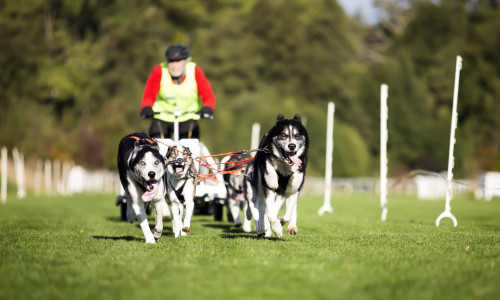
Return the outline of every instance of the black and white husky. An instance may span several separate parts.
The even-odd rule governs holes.
[[[247,199],[257,205],[259,215],[257,223],[258,236],[271,236],[270,228],[280,239],[283,235],[283,225],[290,221],[287,230],[290,235],[298,234],[297,223],[297,202],[299,194],[304,182],[307,159],[308,145],[309,143],[307,129],[303,126],[299,113],[292,119],[285,119],[283,115],[279,113],[276,123],[262,139],[258,148],[266,148],[266,151],[259,151],[248,169],[249,176],[250,194],[253,199]],[[278,216],[279,210],[284,202],[286,203],[285,215]]]
[[[168,191],[168,199],[170,200],[172,211],[172,220],[174,236],[177,238],[190,232],[190,224],[193,213],[194,205],[194,198],[196,191],[196,187],[198,180],[196,168],[189,148],[183,146],[179,147],[175,146],[169,148],[166,155],[167,164],[166,173],[166,184]],[[184,212],[184,221],[181,219]],[[184,211],[184,205],[185,207],[185,214]]]
[[[165,162],[164,158],[159,151],[159,146],[156,141],[150,138],[144,133],[134,133],[123,137],[119,144],[117,162],[120,180],[125,192],[127,207],[127,220],[132,223],[137,219],[145,237],[146,243],[154,243],[161,236],[163,229],[163,200],[166,194],[164,178],[165,170]],[[148,223],[145,206],[148,202],[152,202],[155,213],[155,229],[153,234]]]

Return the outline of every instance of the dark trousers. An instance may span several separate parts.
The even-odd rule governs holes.
[[[156,119],[152,119],[151,125],[149,129],[149,136],[153,138],[173,138],[174,130],[174,123],[167,122]],[[188,138],[194,138],[199,139],[199,129],[198,124],[196,120],[189,120],[184,122],[179,122],[179,139]]]

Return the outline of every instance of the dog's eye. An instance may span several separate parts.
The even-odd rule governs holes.
[[[286,133],[284,132],[282,132],[281,135],[281,137],[286,137]]]
[[[138,163],[142,166],[146,165],[145,161],[141,161]]]
[[[154,164],[157,165],[161,162],[159,160],[155,160]]]
[[[300,138],[300,134],[298,133],[296,133],[295,136],[295,138]]]

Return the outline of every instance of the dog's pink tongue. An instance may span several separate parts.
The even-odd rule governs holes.
[[[156,195],[158,193],[159,185],[158,183],[154,183],[154,184],[147,185],[147,189],[142,196],[142,200],[145,202],[150,202]]]
[[[243,201],[245,200],[244,197],[243,193],[237,193],[236,197],[236,201]]]
[[[292,156],[288,156],[291,161],[300,168],[302,163],[301,159],[297,156],[299,155],[296,155]]]
[[[178,174],[182,174],[183,170],[184,169],[179,167],[177,168],[176,169],[176,173]]]

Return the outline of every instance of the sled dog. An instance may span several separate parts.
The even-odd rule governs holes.
[[[283,235],[283,225],[289,222],[287,230],[290,235],[298,234],[297,223],[297,200],[304,182],[307,160],[307,155],[309,142],[307,130],[303,125],[299,114],[295,115],[293,119],[285,119],[283,115],[279,113],[276,123],[261,140],[259,147],[267,150],[257,152],[255,159],[249,166],[249,184],[251,188],[251,199],[247,199],[256,203],[259,215],[257,228],[258,236],[271,236],[270,228],[280,239]],[[278,216],[279,211],[285,201],[285,215]]]
[[[118,150],[117,162],[121,184],[125,192],[127,207],[127,220],[132,223],[137,219],[144,234],[146,243],[155,243],[161,236],[163,229],[163,200],[166,194],[164,178],[165,170],[166,166],[164,157],[159,153],[159,146],[156,141],[150,138],[144,133],[134,133],[124,137],[120,142]],[[152,202],[154,208],[155,222],[155,229],[153,234],[148,223],[145,207],[148,202]]]
[[[191,152],[188,147],[180,146],[169,147],[166,156],[167,166],[166,171],[166,184],[168,192],[168,198],[170,202],[172,210],[171,215],[172,215],[173,233],[176,238],[190,232],[190,224],[193,213],[194,205],[194,198],[196,190],[196,185],[198,181],[197,173],[193,158],[191,156]],[[182,220],[183,211],[185,206],[184,220]]]

